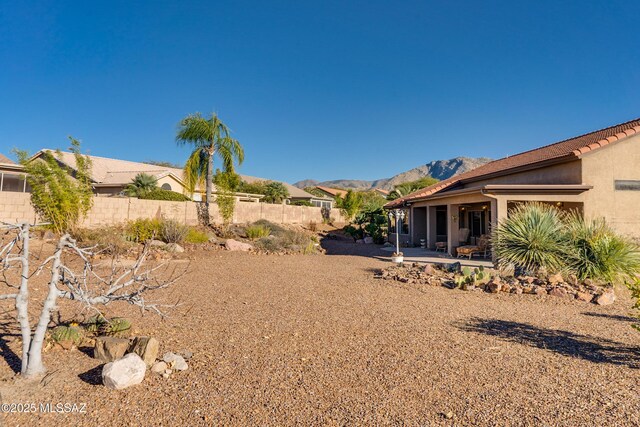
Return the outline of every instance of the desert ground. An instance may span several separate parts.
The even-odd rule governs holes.
[[[325,255],[262,255],[214,250],[197,250],[183,255],[191,260],[189,273],[171,289],[162,290],[164,300],[181,302],[164,320],[150,313],[143,316],[132,306],[111,307],[107,314],[127,316],[134,321],[134,335],[152,335],[161,342],[161,351],[192,351],[189,368],[166,379],[149,373],[142,384],[117,392],[100,385],[101,363],[91,357],[91,348],[67,351],[53,348],[44,355],[50,374],[42,381],[32,384],[15,377],[19,341],[7,326],[1,342],[0,390],[3,403],[86,403],[85,414],[3,414],[4,423],[9,426],[248,425],[273,425],[612,426],[640,425],[640,332],[631,328],[630,297],[621,289],[616,304],[604,307],[548,296],[492,294],[434,287],[420,290],[403,283],[374,279],[374,272],[390,263],[370,256],[381,253],[379,247],[328,240]],[[62,302],[58,316],[63,320],[79,315],[77,306]],[[8,322],[14,313],[6,303],[3,322]]]

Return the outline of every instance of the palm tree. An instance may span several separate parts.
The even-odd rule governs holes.
[[[244,150],[237,140],[231,138],[229,129],[214,112],[207,118],[203,117],[199,112],[183,118],[179,124],[175,141],[180,145],[190,144],[194,146],[194,150],[185,164],[184,171],[185,183],[189,191],[193,192],[198,184],[206,183],[206,192],[205,205],[207,214],[211,198],[213,175],[213,163],[215,155],[219,156],[222,161],[223,171],[230,172],[234,169],[234,160],[241,164],[244,159]],[[208,214],[205,221],[208,222]]]
[[[136,197],[148,192],[157,188],[157,179],[149,174],[143,173],[139,173],[134,177],[130,183],[126,186],[125,191],[127,195]]]

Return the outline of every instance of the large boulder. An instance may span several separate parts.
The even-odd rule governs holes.
[[[184,248],[178,244],[176,243],[170,243],[166,245],[165,248],[168,252],[177,253],[182,253],[184,252]]]
[[[94,348],[94,358],[95,358],[104,362],[111,362],[122,357],[126,353],[129,348],[130,343],[128,339],[101,336],[96,338]]]
[[[234,251],[248,251],[252,249],[252,245],[247,243],[242,242],[232,239],[227,239],[226,243],[225,241],[225,246],[227,250]]]
[[[147,366],[140,356],[134,353],[130,353],[125,356],[112,362],[106,364],[103,368],[102,375],[103,383],[106,387],[117,390],[122,389],[141,383],[145,376]]]
[[[159,342],[155,338],[151,337],[136,337],[128,350],[129,353],[135,353],[139,355],[143,360],[147,366],[151,366],[155,361],[158,355],[159,349]]]

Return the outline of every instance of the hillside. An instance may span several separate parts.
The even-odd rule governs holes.
[[[478,167],[491,161],[493,159],[483,158],[456,157],[448,160],[436,160],[401,173],[397,174],[390,178],[385,178],[371,181],[343,179],[326,181],[320,182],[312,179],[308,179],[297,182],[293,185],[300,188],[319,185],[340,188],[350,188],[363,190],[377,188],[388,190],[393,189],[394,185],[428,176],[441,180],[457,175]]]

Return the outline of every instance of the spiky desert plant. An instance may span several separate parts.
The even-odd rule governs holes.
[[[492,244],[500,267],[516,266],[537,273],[543,267],[550,271],[561,271],[566,267],[565,258],[570,246],[567,242],[564,223],[565,214],[551,205],[533,202],[519,205],[508,212],[508,217],[500,222],[494,230],[492,236]]]
[[[271,228],[267,226],[260,224],[254,224],[254,225],[247,227],[246,230],[247,237],[252,240],[260,239],[267,237],[271,234]]]
[[[62,344],[66,342],[70,342],[75,345],[79,345],[82,341],[84,337],[84,331],[80,326],[71,324],[73,325],[64,325],[58,326],[53,329],[51,333],[51,339],[58,344]]]
[[[635,244],[614,232],[602,218],[589,220],[576,213],[573,213],[567,217],[567,239],[571,244],[571,250],[567,253],[569,269],[580,279],[590,279],[603,282],[612,283],[629,281],[640,273],[640,255],[639,248]]]

